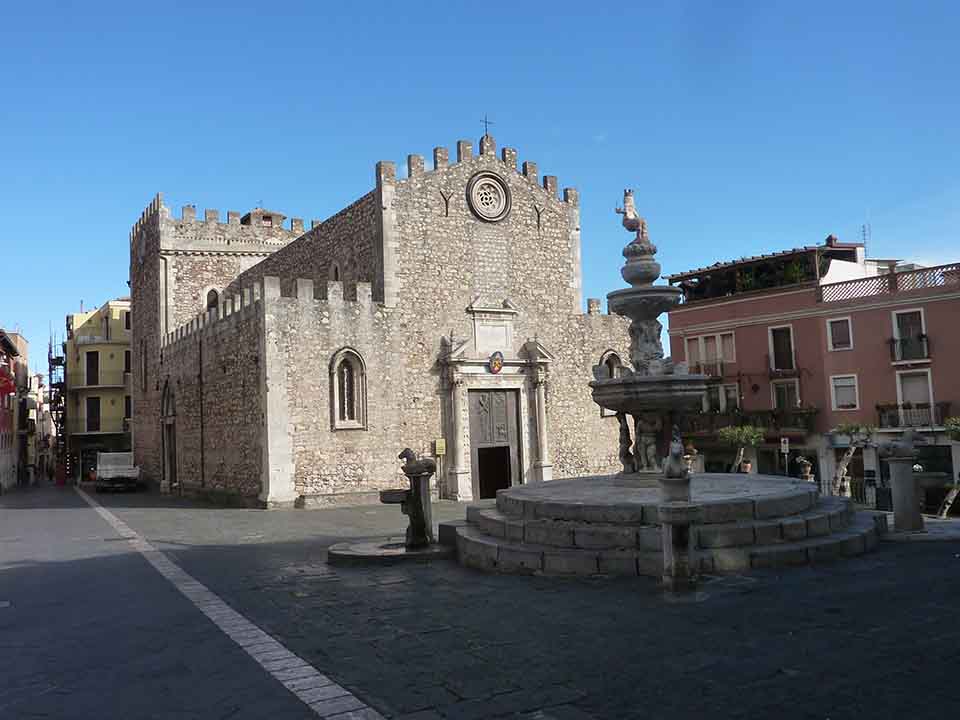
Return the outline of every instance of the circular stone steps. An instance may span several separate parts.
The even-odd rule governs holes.
[[[661,529],[655,519],[660,490],[657,484],[616,475],[524,485],[499,491],[495,502],[487,500],[467,508],[466,523],[451,525],[460,562],[465,566],[500,572],[590,575],[596,574],[661,576],[663,568]],[[806,482],[780,477],[709,474],[695,476],[692,491],[696,502],[703,507],[703,522],[693,527],[696,562],[702,572],[739,572],[753,568],[790,566],[861,554],[874,547],[886,525],[871,513],[855,513],[849,498],[823,498]]]

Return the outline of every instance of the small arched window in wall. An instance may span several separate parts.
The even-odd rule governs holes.
[[[366,375],[363,360],[357,352],[349,348],[343,348],[334,355],[330,364],[331,408],[332,429],[366,429]]]
[[[606,376],[610,378],[617,378],[622,376],[623,372],[623,364],[619,355],[613,351],[608,351],[601,357],[601,364],[604,368],[606,372]]]
[[[618,378],[623,375],[624,365],[619,355],[614,350],[609,350],[601,356],[600,365],[603,370],[601,377],[612,378]],[[609,417],[617,415],[614,411],[601,407],[600,413],[601,417]]]
[[[341,273],[339,265],[340,264],[334,263],[330,266],[329,277],[330,281],[339,282],[341,279]]]
[[[210,289],[206,295],[206,309],[208,312],[212,310],[217,310],[219,306],[219,294],[216,289]]]

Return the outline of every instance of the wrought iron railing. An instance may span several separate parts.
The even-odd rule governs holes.
[[[897,272],[841,282],[822,285],[818,288],[818,302],[837,302],[870,296],[885,295],[945,287],[953,287],[960,291],[960,262],[903,272]]]
[[[701,374],[710,377],[724,377],[725,371],[724,363],[721,361],[707,361],[694,363],[689,371],[693,374]]]
[[[878,415],[878,427],[883,428],[930,427],[942,426],[946,417],[950,414],[950,402],[931,403],[879,404],[876,407]]]
[[[791,367],[774,367],[777,363],[771,359],[771,355],[766,355],[766,362],[768,370],[768,376],[773,379],[780,378],[790,378],[797,377],[800,371],[796,364],[795,359],[791,356],[789,363],[784,363],[784,365],[789,364]]]
[[[915,337],[901,338],[892,338],[888,340],[890,347],[891,360],[895,362],[902,361],[930,359],[930,345],[928,335],[922,334]]]
[[[723,413],[709,412],[691,413],[684,416],[681,422],[681,429],[683,433],[699,435],[711,435],[717,433],[722,427],[750,425],[764,429],[771,436],[785,431],[813,433],[818,408],[799,408],[790,410],[771,410],[743,411]]]

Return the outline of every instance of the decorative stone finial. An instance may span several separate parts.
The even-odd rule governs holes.
[[[653,259],[657,249],[649,240],[646,221],[637,212],[632,189],[624,189],[624,208],[615,208],[615,212],[623,216],[622,224],[627,231],[635,234],[634,240],[624,248],[623,254],[627,261],[621,271],[623,278],[634,287],[650,285],[660,277],[661,266]]]

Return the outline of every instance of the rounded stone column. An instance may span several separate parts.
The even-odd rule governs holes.
[[[546,384],[546,373],[542,367],[537,369],[535,378],[536,396],[536,419],[537,449],[538,461],[534,464],[538,472],[538,480],[543,482],[552,480],[552,463],[550,459],[547,429],[545,388]]]
[[[459,501],[469,501],[473,499],[471,478],[465,468],[464,455],[464,440],[463,403],[464,381],[460,374],[451,369],[450,384],[452,396],[452,407],[451,456],[452,462],[448,472],[449,484],[449,491],[452,495],[452,499]]]

